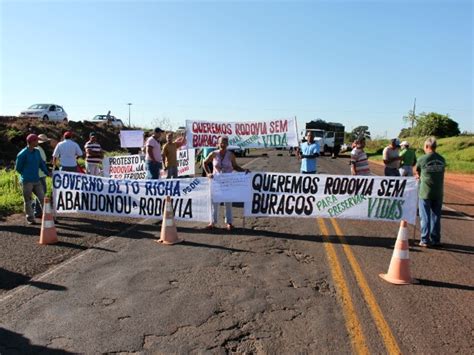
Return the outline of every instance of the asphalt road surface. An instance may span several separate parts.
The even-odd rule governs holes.
[[[385,282],[378,275],[387,271],[399,227],[397,223],[357,221],[336,219],[242,218],[242,208],[234,207],[236,229],[231,232],[221,229],[209,233],[202,224],[178,223],[178,232],[184,243],[172,246],[158,245],[159,226],[150,220],[121,220],[90,216],[63,217],[57,227],[61,245],[40,247],[33,238],[38,229],[15,225],[16,221],[5,223],[2,238],[18,239],[20,247],[7,244],[10,256],[2,261],[1,276],[9,277],[10,283],[2,283],[3,292],[0,296],[0,353],[183,353],[256,353],[260,354],[331,353],[401,353],[436,354],[454,353],[469,354],[474,353],[474,264],[472,240],[472,187],[448,187],[443,212],[441,249],[421,249],[412,241],[410,249],[411,275],[420,281],[415,285],[397,286]],[[298,162],[285,151],[269,151],[267,155],[255,154],[238,161],[253,171],[298,172]],[[348,158],[332,159],[325,157],[319,159],[319,173],[345,174],[349,172]],[[45,254],[35,264],[25,260],[25,270],[19,269],[21,257],[28,248]],[[419,238],[419,231],[410,226],[410,237]],[[380,172],[379,167],[372,166],[374,173]]]

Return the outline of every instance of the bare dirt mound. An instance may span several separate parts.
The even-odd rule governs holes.
[[[71,121],[67,122],[59,122],[43,121],[36,119],[28,119],[13,117],[0,116],[0,167],[7,166],[12,166],[12,162],[14,162],[19,151],[25,147],[27,135],[31,133],[39,134],[44,133],[50,138],[55,139],[59,141],[65,131],[70,130],[74,132],[74,139],[82,148],[88,139],[89,133],[93,131],[97,133],[98,139],[105,151],[114,151],[120,149],[119,128],[110,125],[106,123],[76,122]],[[47,156],[51,156],[52,152],[49,146],[45,145]]]

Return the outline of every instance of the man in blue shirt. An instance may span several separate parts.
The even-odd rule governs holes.
[[[298,158],[301,159],[301,173],[306,174],[316,174],[317,166],[316,158],[319,156],[320,148],[318,142],[314,141],[314,136],[312,131],[307,131],[306,136],[306,142],[301,143],[299,152],[298,153]]]
[[[51,176],[44,162],[38,149],[34,149],[38,146],[38,136],[35,134],[29,134],[26,139],[27,143],[27,147],[26,147],[18,153],[16,160],[16,170],[20,175],[20,181],[22,185],[24,203],[24,207],[26,215],[26,220],[29,225],[36,224],[34,213],[32,206],[32,194],[33,192],[42,204],[44,200],[44,191],[40,182],[39,169],[41,169],[47,176]]]

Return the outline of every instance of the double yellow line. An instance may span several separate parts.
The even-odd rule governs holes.
[[[329,238],[329,232],[323,219],[319,218],[317,220],[320,229],[323,236],[325,248],[334,281],[341,297],[343,311],[346,321],[346,327],[349,333],[352,346],[357,354],[369,354],[369,350],[362,326],[358,317],[352,300],[350,296],[349,288],[343,274],[342,268],[337,256],[335,248]],[[381,310],[363,274],[361,269],[336,220],[330,219],[331,223],[338,238],[342,243],[343,250],[350,265],[377,328],[383,340],[385,346],[389,354],[401,354],[401,351],[389,326],[385,319]]]

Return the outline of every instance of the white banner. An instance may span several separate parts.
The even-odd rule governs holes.
[[[244,216],[293,217],[310,217],[360,219],[378,221],[395,221],[404,220],[413,225],[416,219],[417,199],[417,186],[415,178],[360,176],[346,176],[268,173],[251,173],[251,200],[245,203],[244,210]]]
[[[145,156],[136,154],[136,155],[108,157],[103,158],[103,172],[104,176],[116,179],[128,179],[137,180],[146,179],[146,173]],[[187,176],[193,176],[195,173],[195,150],[193,149],[188,150],[184,149],[179,149],[177,153],[178,173],[178,177]],[[160,174],[163,179],[167,176],[166,170],[161,170]]]
[[[296,118],[289,118],[285,119],[281,119],[251,122],[219,122],[197,121],[186,120],[186,139],[189,147],[199,148],[200,147],[216,147],[219,136],[229,136],[229,145],[236,145],[243,149],[250,148],[261,148],[298,146],[298,139],[296,125]]]
[[[83,174],[55,171],[52,180],[54,205],[58,213],[89,213],[93,214],[137,218],[151,218],[162,219],[165,204],[166,196],[171,196],[175,217],[178,220],[209,222],[211,214],[210,185],[208,178],[173,179],[159,180],[119,180]]]
[[[122,179],[139,180],[146,179],[146,172],[145,159],[144,155],[137,155],[118,156],[110,157],[105,157],[103,160],[103,173],[105,177],[109,177],[115,179]]]
[[[121,130],[120,133],[120,139],[121,147],[124,148],[139,148],[143,147],[144,143],[144,132],[141,130]]]
[[[244,173],[223,173],[223,174],[215,174],[211,180],[211,194],[213,202],[247,202],[251,201],[251,175]]]

